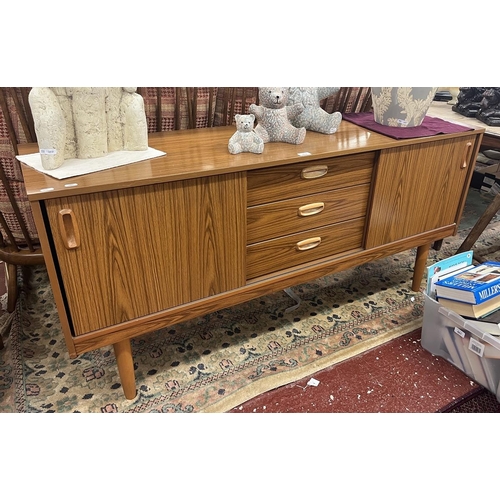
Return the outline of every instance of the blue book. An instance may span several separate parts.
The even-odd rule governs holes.
[[[480,304],[500,295],[500,262],[489,261],[478,265],[439,280],[434,285],[437,297],[445,298],[472,304]]]
[[[461,253],[450,256],[427,267],[427,283],[426,292],[429,297],[434,298],[436,297],[434,285],[437,281],[449,275],[454,274],[467,267],[472,265],[473,251],[466,251]]]

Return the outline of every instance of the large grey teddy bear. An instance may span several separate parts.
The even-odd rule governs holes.
[[[289,87],[259,87],[259,105],[251,104],[249,111],[255,115],[258,123],[255,129],[256,133],[263,139],[264,143],[271,142],[283,142],[295,144],[301,144],[304,140],[307,130],[303,127],[297,128],[290,121],[304,110],[303,104],[299,103],[288,105]]]
[[[334,134],[338,129],[342,119],[342,115],[340,112],[328,113],[320,107],[320,102],[324,99],[337,93],[341,87],[290,87],[289,104],[301,103],[304,107],[304,111],[291,120],[292,124],[297,127],[304,127],[308,130],[326,134]]]

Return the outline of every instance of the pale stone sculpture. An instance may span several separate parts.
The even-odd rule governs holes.
[[[114,151],[143,151],[148,149],[147,124],[142,96],[136,93],[136,88],[128,87],[72,87],[60,88],[34,87],[30,92],[29,97],[43,168],[50,171],[61,166],[64,160],[74,158],[84,159],[101,157]]]

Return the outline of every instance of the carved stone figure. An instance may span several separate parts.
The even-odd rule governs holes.
[[[480,108],[481,104],[482,96],[486,88],[484,87],[460,87],[459,93],[457,97],[457,102],[452,108],[452,110],[464,116],[471,117],[475,117]]]
[[[477,119],[482,121],[490,126],[500,126],[500,88],[498,87],[496,88],[491,88],[485,91],[482,95],[482,99],[480,104],[480,108],[476,116]]]
[[[29,101],[33,116],[43,169],[52,170],[61,166],[65,159],[77,158],[81,159],[102,157],[114,151],[142,151],[148,149],[147,125],[142,96],[136,93],[136,88],[126,87],[53,87],[34,87],[29,93]]]

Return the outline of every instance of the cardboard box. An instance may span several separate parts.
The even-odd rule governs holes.
[[[421,340],[422,347],[433,355],[439,356],[451,363],[472,379],[495,394],[500,403],[500,338],[482,331],[454,312],[441,306],[437,301],[425,294],[424,313]]]

